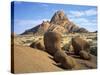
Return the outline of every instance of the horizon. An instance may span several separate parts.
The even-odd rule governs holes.
[[[96,31],[97,31],[97,7],[95,6],[91,6],[79,5],[63,4],[59,4],[45,3],[33,2],[29,2],[28,2],[15,1],[11,3],[14,3],[14,11],[10,11],[13,13],[14,13],[14,19],[12,19],[14,22],[14,33],[19,34],[23,33],[26,30],[34,27],[40,24],[44,21],[50,20],[48,21],[50,21],[55,12],[60,11],[58,10],[63,10],[65,14],[68,18],[71,21],[77,25],[77,26],[85,28],[91,32]]]

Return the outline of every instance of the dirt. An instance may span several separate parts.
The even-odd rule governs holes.
[[[65,69],[59,66],[57,66],[57,63],[53,60],[53,56],[52,56],[46,52],[44,51],[32,48],[23,46],[14,45],[14,73],[22,73],[37,72],[48,72],[61,71],[68,70],[66,69]],[[92,54],[92,59],[90,60],[85,60],[81,59],[77,56],[73,55],[69,55],[72,56],[77,62],[78,63],[76,68],[72,69],[73,70],[91,69],[96,69],[97,67],[97,61],[96,56],[93,56]]]
[[[14,69],[15,73],[21,73],[36,72],[43,72],[56,71],[60,71],[64,70],[54,65],[55,64],[56,64],[52,59],[51,60],[52,56],[45,52],[35,49],[29,47],[19,46],[15,45],[14,48]]]

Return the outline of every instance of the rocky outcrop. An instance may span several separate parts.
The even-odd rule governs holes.
[[[49,31],[51,32],[46,32],[44,35],[44,43],[46,51],[52,55],[54,55],[57,50],[61,50],[61,35],[60,34],[56,32],[53,32]]]
[[[49,31],[51,32],[46,32],[44,35],[44,43],[46,51],[50,54],[53,55],[54,59],[57,63],[60,63],[63,68],[67,69],[71,69],[75,67],[76,66],[76,62],[72,57],[68,56],[65,52],[61,50],[61,35],[60,34],[56,32],[53,32]]]
[[[63,68],[68,69],[72,69],[77,67],[78,66],[76,61],[73,57],[69,56],[67,56],[62,62],[62,64],[61,64]]]
[[[72,39],[72,45],[74,49],[75,54],[78,55],[80,54],[78,53],[82,50],[87,51],[85,52],[90,52],[89,48],[90,50],[90,44],[86,41],[79,37],[75,37],[73,38]]]
[[[92,58],[91,57],[90,53],[87,52],[83,50],[79,52],[80,58],[88,60]]]
[[[66,69],[72,69],[76,67],[77,63],[75,60],[76,59],[74,59],[70,56],[67,55],[64,51],[60,50],[58,50],[54,55],[54,59],[56,62],[61,63],[61,66]]]
[[[22,36],[24,34],[30,34],[43,35],[48,29],[50,25],[49,21],[43,21],[42,24],[39,25],[28,30],[26,30],[23,34],[22,32]]]
[[[34,42],[30,45],[30,47],[35,48],[41,50],[45,50],[44,42],[42,40],[38,40]]]
[[[53,16],[50,21],[51,22],[47,21],[43,21],[42,24],[37,25],[37,26],[25,31],[25,32],[21,34],[31,34],[42,35],[47,31],[52,31],[61,32],[63,35],[63,33],[74,32],[82,32],[86,33],[89,31],[84,28],[81,28],[69,20],[68,18],[63,11],[57,11]]]
[[[67,17],[64,13],[63,11],[57,11],[53,16],[51,19],[50,23],[53,24],[58,25],[65,26],[65,24],[69,23],[69,21]]]
[[[65,57],[66,59],[67,55],[64,51],[59,50],[55,52],[57,53],[54,54],[54,60],[59,63],[60,62],[62,62]]]

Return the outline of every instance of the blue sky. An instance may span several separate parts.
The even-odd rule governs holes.
[[[44,19],[44,21],[49,20],[49,22],[55,12],[59,10],[63,10],[68,18],[69,18],[69,20],[73,22],[77,25],[81,27],[83,27],[90,31],[94,31],[97,30],[97,7],[95,6],[84,6],[76,5],[60,4],[56,4],[44,3],[24,2],[14,2],[14,32],[18,34],[19,34],[25,31],[26,30],[36,26],[36,25],[41,24]]]

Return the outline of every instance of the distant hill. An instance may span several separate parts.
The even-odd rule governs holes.
[[[49,21],[43,21],[42,24],[38,25],[37,26],[27,30],[23,33],[22,34],[22,35],[27,34],[31,34],[42,35],[47,31],[55,31],[59,32],[63,34],[64,33],[68,33],[75,32],[82,33],[80,32],[85,33],[89,32],[87,29],[83,28],[81,28],[69,20],[67,16],[65,15],[63,11],[59,11],[55,12],[55,13],[51,19],[49,23]]]

